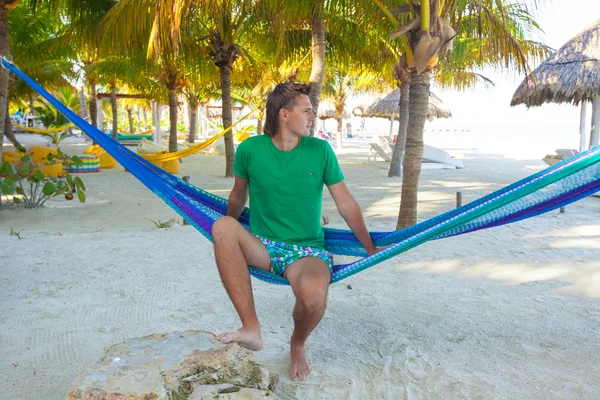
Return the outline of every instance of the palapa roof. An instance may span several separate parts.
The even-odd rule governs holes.
[[[385,97],[376,101],[361,112],[363,117],[374,117],[389,118],[393,115],[395,119],[399,117],[400,88],[396,88]],[[427,117],[430,121],[434,118],[447,118],[451,117],[451,111],[447,108],[439,97],[430,91],[429,102]]]
[[[513,95],[511,106],[525,103],[528,107],[537,106],[547,102],[562,103],[572,103],[576,105],[583,100],[591,101],[600,94],[600,21],[599,19],[565,44],[540,65],[522,82]]]
[[[336,118],[335,105],[329,101],[325,100],[319,103],[319,108],[317,114],[317,118],[324,120],[332,118],[334,119]],[[345,119],[349,117],[345,110],[341,118]]]

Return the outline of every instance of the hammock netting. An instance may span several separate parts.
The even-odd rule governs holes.
[[[367,256],[366,251],[351,231],[325,228],[325,248],[335,255],[360,257],[355,262],[334,265],[331,283],[339,281],[393,257],[430,240],[453,236],[510,223],[535,216],[561,207],[590,195],[600,190],[600,145],[586,151],[463,206],[422,222],[409,228],[391,232],[370,232],[376,246],[387,248],[371,256]],[[3,59],[1,64],[22,79],[121,164],[126,169],[210,240],[213,222],[227,213],[227,200],[203,190],[155,166],[85,121],[11,63]],[[252,275],[267,282],[279,284],[288,284],[286,278],[249,266]],[[239,220],[248,229],[250,210],[246,208]]]

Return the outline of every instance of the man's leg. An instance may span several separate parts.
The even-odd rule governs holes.
[[[259,322],[256,314],[248,265],[267,270],[270,270],[270,257],[267,250],[260,240],[243,227],[238,221],[231,217],[225,216],[215,222],[212,228],[216,262],[222,282],[242,322],[242,327],[236,331],[226,332],[218,336],[218,340],[225,343],[236,342],[240,345],[251,350],[261,350],[263,345]]]
[[[296,297],[296,302],[293,313],[295,326],[290,342],[290,379],[295,380],[304,380],[310,371],[310,366],[306,355],[305,342],[312,331],[317,325],[323,316],[326,308],[328,288],[331,278],[331,274],[327,265],[322,259],[315,257],[305,257],[293,263],[286,268],[284,275],[288,280]]]

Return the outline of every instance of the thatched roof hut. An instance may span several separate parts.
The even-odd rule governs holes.
[[[511,101],[511,106],[524,104],[528,107],[541,105],[547,102],[581,104],[580,131],[581,137],[580,152],[587,148],[586,131],[585,127],[587,102],[592,101],[598,104],[593,107],[592,125],[596,129],[591,133],[590,147],[598,144],[600,136],[600,21],[599,19],[565,44],[534,70],[519,86],[515,92]]]
[[[591,101],[600,95],[600,20],[598,20],[565,44],[534,70],[519,86],[515,92],[511,101],[511,105],[524,104],[529,107],[541,105],[548,102],[559,103],[572,103],[576,105],[583,101]]]
[[[319,102],[319,107],[317,117],[322,120],[331,119],[335,119],[336,117],[335,107],[333,103],[327,100]],[[342,118],[344,119],[349,118],[349,115],[344,111]]]
[[[365,117],[398,118],[399,114],[400,88],[396,88],[385,97],[376,101],[368,107],[362,112],[361,116]],[[432,92],[430,92],[428,112],[427,116],[428,120],[432,120],[434,118],[447,118],[451,117],[451,111],[445,106],[440,98]]]

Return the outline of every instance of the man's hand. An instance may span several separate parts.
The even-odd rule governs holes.
[[[392,246],[393,245],[389,245],[387,246],[382,247],[376,248],[378,247],[373,246],[369,248],[366,248],[368,255],[369,256],[370,256],[379,252]]]
[[[368,254],[368,256],[370,256],[379,252],[383,250],[385,248],[378,248],[374,246],[370,248],[368,248],[366,249]]]

